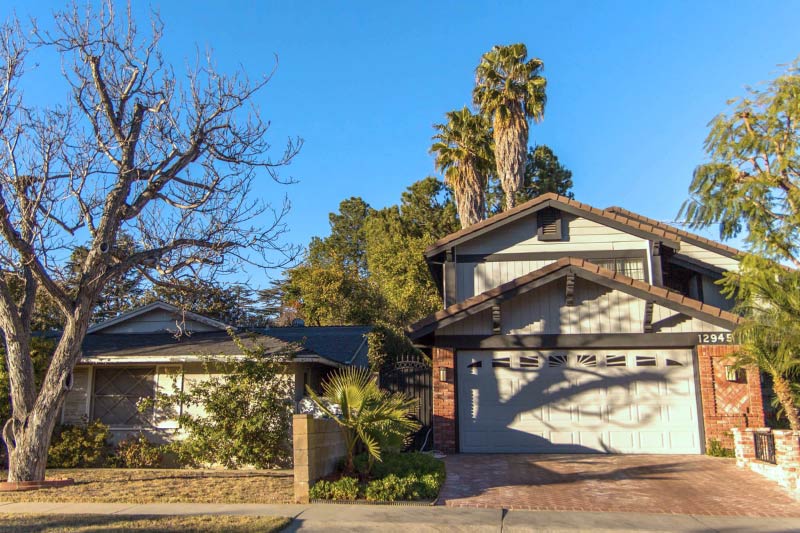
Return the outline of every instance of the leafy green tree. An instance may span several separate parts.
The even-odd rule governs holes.
[[[485,192],[491,167],[491,140],[488,121],[465,108],[446,113],[447,122],[433,125],[437,132],[433,137],[434,142],[429,151],[435,155],[435,165],[437,170],[443,173],[447,184],[453,192],[460,222],[463,229],[486,218],[486,203]]]
[[[220,464],[228,468],[240,468],[244,466],[254,466],[258,468],[271,468],[287,465],[291,457],[290,427],[293,408],[294,381],[286,379],[288,354],[266,354],[262,347],[254,347],[238,338],[234,338],[245,355],[245,359],[225,362],[215,361],[208,363],[208,378],[192,383],[186,392],[177,391],[158,399],[158,405],[173,406],[180,402],[187,407],[196,407],[203,414],[194,414],[186,408],[178,419],[187,436],[180,446],[181,452],[200,464]]]
[[[378,386],[373,375],[367,368],[346,367],[335,371],[322,382],[323,395],[319,397],[309,386],[307,392],[316,405],[342,427],[345,433],[346,445],[345,473],[354,472],[354,458],[359,444],[363,444],[370,456],[377,461],[381,460],[382,445],[391,441],[404,438],[410,433],[419,428],[419,424],[410,418],[416,401],[398,393],[391,394]],[[332,404],[338,406],[341,414],[332,409]]]
[[[525,168],[525,176],[523,186],[516,196],[516,204],[518,205],[538,196],[550,192],[571,198],[575,195],[570,191],[573,185],[572,178],[572,172],[563,165],[553,151],[547,145],[540,145],[533,148],[529,148]],[[490,180],[487,201],[491,215],[502,212],[504,194],[499,182],[495,179]]]
[[[327,253],[341,261],[345,269],[355,268],[362,276],[366,269],[366,246],[365,225],[368,218],[374,210],[362,199],[358,197],[352,197],[340,203],[338,213],[330,213],[329,218],[331,232],[324,242]]]
[[[703,228],[719,224],[721,239],[728,239],[744,233],[744,240],[751,253],[778,261],[788,261],[800,269],[800,115],[800,71],[796,62],[763,89],[749,89],[747,97],[731,100],[729,111],[714,118],[705,146],[710,161],[697,167],[690,188],[690,198],[682,205],[681,214],[692,228]]]
[[[800,127],[800,71],[796,62],[762,89],[748,89],[747,97],[731,100],[728,111],[713,118],[705,146],[709,161],[697,167],[689,189],[690,197],[682,206],[680,214],[691,228],[705,228],[718,224],[722,240],[743,235],[747,252],[742,259],[739,271],[727,272],[722,281],[725,294],[737,298],[739,308],[746,316],[746,323],[734,332],[742,346],[737,355],[738,365],[754,365],[773,377],[773,389],[793,429],[798,429],[797,409],[792,394],[792,382],[797,380],[800,367],[800,310],[798,274],[784,268],[780,263],[789,263],[800,268]]]
[[[256,305],[256,300],[252,290],[245,285],[236,283],[225,284],[191,278],[187,278],[167,285],[155,285],[149,288],[141,298],[141,303],[146,304],[156,301],[162,301],[176,306],[186,311],[190,311],[225,323],[234,326],[261,326],[263,321],[259,316]]]
[[[735,336],[742,346],[736,355],[737,365],[741,367],[751,365],[770,375],[772,379],[773,389],[792,430],[796,431],[800,430],[800,421],[793,384],[800,376],[800,296],[800,273],[795,271],[784,272],[776,276],[773,269],[765,269],[758,275],[753,275],[748,284],[749,297],[740,307],[747,321],[735,331]]]
[[[481,113],[492,121],[496,172],[505,195],[505,210],[516,206],[517,194],[524,185],[526,154],[529,138],[529,120],[539,121],[543,118],[546,100],[546,79],[542,76],[543,62],[537,58],[527,59],[528,52],[524,43],[518,43],[506,46],[495,46],[483,56],[476,70],[476,86],[473,92],[473,98]]]

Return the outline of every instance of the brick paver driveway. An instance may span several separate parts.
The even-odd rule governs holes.
[[[733,460],[712,458],[704,456],[628,455],[493,455],[461,454],[446,457],[447,478],[440,494],[440,503],[445,505],[512,509],[598,511],[787,517],[800,517],[800,503],[794,500],[776,484],[748,470],[738,469]]]

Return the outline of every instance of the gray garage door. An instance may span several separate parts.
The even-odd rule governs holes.
[[[462,452],[491,453],[511,452],[556,453],[609,452],[634,453],[692,454],[701,452],[694,365],[691,350],[654,350],[618,351],[458,351],[458,390],[460,446]]]

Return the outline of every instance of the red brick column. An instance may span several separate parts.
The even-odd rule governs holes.
[[[733,364],[730,356],[738,346],[720,345],[697,345],[699,378],[706,443],[712,439],[719,440],[724,447],[734,447],[731,428],[763,427],[765,423],[761,389],[760,375],[757,369],[747,369],[742,380],[733,382],[726,379],[725,366]]]
[[[433,372],[433,435],[435,448],[444,453],[457,453],[457,407],[456,384],[455,350],[451,348],[434,347],[432,352]],[[445,381],[440,380],[444,371]]]

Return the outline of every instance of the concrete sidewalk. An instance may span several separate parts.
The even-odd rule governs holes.
[[[413,532],[518,532],[549,531],[554,532],[647,531],[660,532],[669,531],[692,532],[718,531],[731,532],[779,532],[800,531],[800,519],[628,513],[529,511],[443,507],[314,504],[306,505],[216,504],[115,504],[93,503],[0,503],[0,513],[136,515],[151,515],[213,514],[286,516],[295,519],[285,531],[331,532],[404,531]]]

